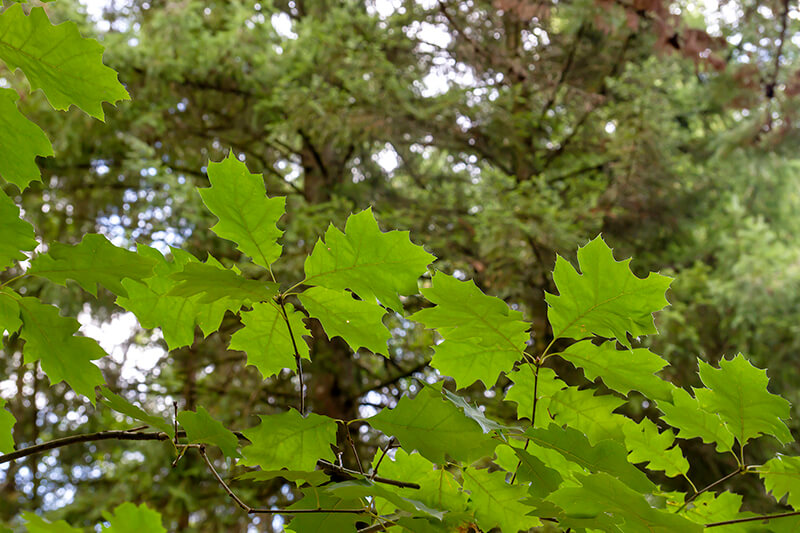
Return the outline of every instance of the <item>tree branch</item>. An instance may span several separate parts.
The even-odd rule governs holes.
[[[304,378],[302,370],[302,363],[297,345],[285,307],[284,300],[284,295],[279,295],[278,300],[281,307],[282,316],[287,327],[294,351],[295,358],[300,387],[300,411],[301,415],[305,416],[305,391]]]

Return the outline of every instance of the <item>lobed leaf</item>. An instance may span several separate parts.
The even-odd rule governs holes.
[[[758,469],[759,474],[763,481],[767,491],[772,494],[775,499],[779,501],[785,496],[787,497],[787,502],[793,509],[800,509],[800,457],[778,454],[775,458],[771,459]]]
[[[238,439],[234,433],[225,428],[223,424],[211,417],[207,410],[203,406],[199,406],[196,412],[188,411],[180,412],[177,417],[179,423],[185,429],[187,438],[189,443],[200,443],[218,446],[226,456],[236,458],[240,456],[237,451],[238,443]]]
[[[350,292],[332,290],[321,287],[311,287],[298,296],[301,302],[312,318],[318,319],[329,338],[340,337],[356,352],[361,346],[377,354],[388,355],[387,341],[391,338],[391,334],[383,324],[382,319],[387,312],[376,303],[354,299]]]
[[[553,278],[560,295],[546,294],[548,316],[555,338],[581,339],[593,335],[614,339],[629,348],[628,333],[634,337],[657,333],[652,314],[669,304],[664,295],[673,279],[651,272],[646,279],[637,278],[629,268],[630,259],[623,261],[616,261],[611,250],[599,236],[580,249],[577,253],[581,274],[561,256],[557,257]]]
[[[97,297],[97,285],[102,285],[118,296],[127,297],[128,293],[122,283],[123,279],[139,281],[152,275],[155,262],[147,257],[113,245],[106,237],[98,234],[87,234],[78,245],[68,245],[60,243],[52,243],[48,253],[39,255],[32,260],[28,273],[46,278],[58,284],[65,285],[67,279],[75,280],[84,290]]]
[[[252,443],[242,449],[243,459],[238,462],[242,466],[259,466],[265,470],[274,470],[285,468],[292,470],[307,471],[314,470],[316,464],[319,459],[333,459],[332,445],[336,443],[337,424],[330,418],[312,413],[305,417],[291,409],[283,413],[260,416],[261,422],[258,426],[244,431],[244,435]]]
[[[317,241],[311,254],[305,261],[305,284],[323,287],[338,291],[349,289],[366,301],[377,299],[385,306],[399,313],[403,308],[398,295],[408,295],[418,293],[417,279],[426,272],[427,268],[436,258],[409,240],[409,232],[394,231],[381,232],[371,208],[348,216],[344,233],[331,225],[325,233],[324,238]]]
[[[622,428],[625,435],[625,445],[630,453],[628,459],[632,464],[647,463],[648,470],[657,471],[664,471],[667,477],[674,477],[687,474],[689,467],[688,462],[683,455],[680,447],[675,444],[675,435],[669,430],[659,433],[658,428],[653,422],[646,418],[636,425],[627,425]]]
[[[253,262],[268,269],[273,262],[281,256],[282,247],[276,241],[284,234],[276,225],[285,211],[285,198],[281,197],[270,198],[266,196],[264,182],[261,174],[251,174],[244,163],[239,161],[231,151],[228,157],[219,162],[208,162],[208,177],[212,187],[198,189],[203,201],[207,207],[220,221],[210,229],[220,237],[237,243],[237,248],[244,254],[252,258]]]
[[[0,15],[0,58],[10,70],[22,69],[33,91],[41,88],[50,104],[57,110],[65,110],[74,104],[92,117],[104,120],[102,103],[106,101],[112,103],[130,98],[124,87],[119,83],[116,71],[102,64],[103,48],[96,40],[81,37],[75,22],[66,22],[56,25],[51,24],[44,9],[40,7],[34,7],[27,16],[19,4],[13,4]]]
[[[185,264],[182,271],[172,274],[171,278],[178,282],[166,295],[189,298],[199,294],[203,295],[199,302],[206,304],[227,298],[249,304],[272,299],[278,293],[279,287],[277,283],[259,281],[245,278],[237,271],[226,269],[221,266],[210,254],[206,263],[192,262]]]
[[[265,379],[278,374],[284,369],[295,369],[294,345],[296,345],[300,356],[309,360],[309,348],[302,336],[309,333],[303,321],[304,315],[295,309],[292,304],[285,304],[286,315],[292,330],[294,342],[278,305],[272,302],[269,303],[256,303],[251,311],[242,313],[241,317],[244,327],[236,331],[231,338],[229,349],[247,352],[247,363],[256,367]]]
[[[170,438],[174,438],[175,434],[174,426],[162,417],[154,415],[150,415],[121,396],[110,391],[106,386],[102,386],[101,391],[102,397],[99,401],[111,409],[146,424],[167,434]]]
[[[22,324],[20,316],[20,310],[17,301],[19,297],[17,294],[5,289],[0,289],[0,337],[2,337],[4,331],[10,334],[17,332],[20,328]]]
[[[386,434],[395,436],[407,451],[417,449],[423,457],[439,464],[446,462],[446,455],[458,461],[468,462],[491,454],[498,443],[483,433],[478,423],[464,415],[460,409],[448,401],[443,399],[440,393],[429,387],[423,387],[413,399],[406,396],[400,399],[394,409],[384,409],[367,420],[370,425]]]
[[[609,341],[597,346],[588,339],[571,345],[559,354],[565,359],[584,370],[586,377],[591,380],[602,378],[604,384],[613,390],[626,395],[635,390],[652,400],[662,400],[671,401],[673,385],[655,375],[667,365],[666,361],[658,355],[645,348],[636,348],[628,350],[617,350],[614,341]]]
[[[631,420],[621,415],[612,412],[626,403],[614,395],[596,395],[592,389],[579,389],[575,387],[568,387],[553,394],[550,399],[549,408],[550,415],[558,424],[565,424],[583,432],[593,444],[605,439],[623,441],[622,428],[627,424],[634,424]]]
[[[518,418],[526,418],[530,420],[533,415],[534,395],[536,389],[536,419],[532,425],[536,427],[543,427],[548,425],[550,421],[549,406],[551,397],[560,390],[566,388],[567,384],[558,378],[554,370],[546,367],[539,367],[537,381],[535,366],[529,363],[522,365],[508,376],[513,383],[503,400],[516,403]]]
[[[547,466],[542,460],[523,449],[512,448],[518,459],[518,467],[516,470],[516,479],[523,483],[529,483],[528,492],[537,497],[542,498],[558,489],[564,480],[558,471]]]
[[[21,516],[25,521],[25,527],[29,533],[84,533],[84,529],[73,527],[64,520],[59,520],[55,522],[48,521],[29,511],[22,511]]]
[[[103,516],[109,525],[103,528],[102,532],[113,533],[167,533],[167,530],[163,527],[161,515],[157,511],[150,509],[143,503],[137,506],[130,502],[126,502],[116,507],[113,513],[103,512]]]
[[[299,533],[312,532],[347,532],[356,530],[356,523],[363,520],[363,515],[348,513],[304,513],[295,515],[290,524],[291,529]],[[313,487],[307,487],[303,489],[304,498],[289,507],[289,509],[355,509],[364,508],[365,504],[357,499],[350,499],[340,498],[331,494],[323,488]]]
[[[536,517],[526,515],[532,510],[520,501],[528,495],[524,486],[507,484],[505,478],[505,472],[497,471],[491,473],[484,469],[478,470],[470,468],[463,469],[464,490],[470,493],[469,509],[473,512],[477,523],[485,532],[497,526],[504,532],[513,533],[521,530],[526,531],[533,527],[541,526],[541,521]]]
[[[18,109],[16,103],[19,98],[18,93],[12,89],[0,88],[0,177],[4,178],[7,182],[15,184],[20,190],[24,190],[32,181],[41,181],[41,174],[36,162],[36,156],[49,157],[54,155],[50,141],[43,131],[34,123],[26,118]],[[0,255],[0,268],[2,268],[2,255]],[[3,209],[0,205],[0,217]]]
[[[734,442],[734,436],[722,420],[719,415],[703,408],[698,401],[683,389],[675,387],[672,391],[672,402],[661,402],[657,405],[664,414],[661,419],[671,426],[679,430],[678,437],[685,439],[701,438],[704,443],[715,444],[716,450],[721,453],[731,450]]]
[[[460,490],[460,486],[450,471],[442,467],[436,468],[434,464],[418,453],[410,453],[398,447],[392,459],[386,458],[382,461],[380,468],[381,475],[391,479],[406,480],[411,480],[420,485],[420,489],[403,488],[391,486],[386,487],[401,496],[418,500],[433,508],[446,509],[452,513],[463,511],[466,507],[466,495]]]
[[[767,389],[769,381],[765,370],[756,368],[740,353],[732,359],[721,359],[719,370],[699,359],[699,376],[707,388],[695,389],[695,396],[704,410],[717,413],[742,447],[751,439],[763,435],[771,435],[784,444],[794,441],[784,420],[790,419],[790,403],[782,397],[769,393]]]
[[[44,304],[37,298],[25,297],[18,300],[23,324],[19,335],[25,342],[23,349],[25,363],[40,361],[41,368],[47,375],[52,384],[64,381],[76,392],[85,396],[94,404],[95,400],[95,387],[105,383],[102,373],[91,361],[107,355],[94,339],[74,335],[78,330],[80,325],[76,319],[61,316],[58,309],[53,306]]]
[[[488,387],[496,382],[501,373],[511,371],[515,362],[523,358],[523,354],[530,336],[528,332],[530,325],[522,320],[522,313],[512,310],[500,299],[486,295],[471,281],[461,281],[438,272],[433,277],[431,287],[421,289],[422,294],[437,306],[420,310],[408,318],[419,322],[429,329],[436,329],[445,340],[434,347],[434,355],[431,365],[445,375],[453,377],[460,389],[480,380]]]

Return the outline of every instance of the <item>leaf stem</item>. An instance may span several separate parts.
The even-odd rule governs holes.
[[[285,308],[284,295],[279,295],[278,299],[281,309],[282,316],[287,327],[292,344],[295,358],[300,387],[299,410],[301,415],[305,416],[305,386],[301,359],[294,334]]]
[[[747,467],[740,467],[728,474],[698,491],[685,500],[685,502],[674,512],[679,513],[688,505],[703,493],[732,478],[739,474],[743,474],[747,471]]]

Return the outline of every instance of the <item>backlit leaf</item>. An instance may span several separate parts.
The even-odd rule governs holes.
[[[778,454],[775,458],[771,459],[758,469],[759,475],[763,480],[767,491],[771,493],[776,500],[780,501],[784,496],[788,495],[787,502],[793,509],[800,509],[800,457]]]
[[[312,413],[305,418],[295,410],[291,409],[283,413],[260,416],[261,424],[242,432],[252,443],[242,449],[243,459],[238,463],[245,466],[259,466],[265,470],[274,470],[285,468],[292,470],[314,470],[316,464],[319,459],[333,459],[333,453],[330,447],[336,443],[337,425],[332,419]]]
[[[528,495],[525,487],[518,485],[511,485],[505,482],[505,472],[499,471],[490,473],[486,470],[479,470],[468,468],[463,471],[464,483],[464,490],[470,492],[470,500],[469,509],[473,511],[477,523],[485,532],[497,526],[502,532],[513,533],[521,530],[526,531],[541,524],[538,518],[526,515],[531,509],[520,502]]]
[[[148,425],[165,433],[172,438],[175,436],[174,426],[162,417],[154,415],[150,415],[121,396],[110,391],[107,387],[103,386],[101,390],[102,397],[100,402],[116,412],[126,415],[136,420],[143,422]]]
[[[725,452],[731,450],[734,442],[734,436],[718,414],[701,407],[698,401],[685,390],[676,387],[672,391],[672,402],[659,402],[658,407],[664,413],[662,420],[673,427],[679,430],[678,437],[685,439],[701,438],[703,442],[710,444],[714,443],[718,452]]]
[[[344,499],[350,499],[365,498],[369,496],[378,497],[388,501],[396,508],[413,514],[417,516],[440,519],[444,516],[444,511],[430,507],[417,499],[401,495],[387,487],[375,484],[366,479],[342,482],[327,488],[328,492]]]
[[[0,289],[0,337],[2,337],[4,330],[10,334],[18,331],[22,324],[19,306],[17,302],[18,297],[5,289]]]
[[[189,443],[200,443],[218,446],[226,456],[235,458],[240,456],[237,451],[238,443],[238,439],[234,433],[229,430],[221,423],[210,416],[206,409],[200,406],[196,412],[188,411],[183,411],[179,413],[177,419],[181,426],[185,429],[187,438]]]
[[[16,422],[15,418],[9,411],[4,408],[6,403],[4,399],[0,399],[0,454],[5,454],[14,451],[14,447],[13,428]]]
[[[23,511],[21,514],[22,518],[26,521],[25,526],[29,533],[84,533],[84,529],[73,527],[64,520],[60,520],[53,522],[46,520],[31,512]]]
[[[534,365],[527,363],[519,366],[517,370],[507,376],[514,382],[506,394],[504,400],[517,403],[517,418],[526,418],[530,420],[533,415],[534,391],[536,389],[536,420],[533,427],[546,427],[551,419],[548,410],[551,396],[560,390],[566,388],[567,384],[558,378],[552,369],[545,367],[540,367],[538,373],[538,385],[536,382]]]
[[[587,339],[571,345],[558,355],[583,369],[587,378],[591,380],[602,378],[605,385],[616,391],[627,395],[634,390],[641,392],[647,399],[671,401],[672,384],[654,375],[668,364],[664,359],[645,348],[636,348],[629,350],[617,350],[613,341],[606,342],[598,346]]]
[[[637,336],[657,333],[652,314],[669,304],[664,295],[673,279],[652,272],[646,279],[637,278],[629,268],[630,260],[616,261],[611,250],[599,236],[580,249],[577,253],[581,274],[561,256],[557,257],[553,276],[559,295],[547,294],[548,317],[556,338],[582,339],[592,334],[617,340],[626,347],[630,347],[627,335]]]
[[[530,429],[525,433],[532,443],[543,448],[554,450],[570,461],[579,465],[590,472],[605,472],[619,479],[634,490],[644,493],[652,492],[656,487],[643,473],[628,461],[628,453],[620,442],[609,440],[603,440],[593,446],[583,433],[572,428],[561,428],[552,423],[547,429]]]
[[[285,304],[286,313],[294,338],[294,344],[278,303],[256,303],[251,310],[240,315],[244,326],[232,335],[229,348],[233,350],[241,350],[247,353],[247,362],[257,368],[264,378],[279,374],[284,368],[295,370],[296,366],[294,347],[296,345],[300,356],[309,360],[309,348],[302,336],[309,333],[303,321],[304,315],[295,309],[292,304]]]
[[[95,387],[105,383],[101,370],[90,361],[106,356],[104,351],[94,339],[74,335],[78,330],[80,325],[76,319],[61,316],[57,307],[43,304],[37,298],[25,297],[18,300],[23,323],[19,336],[26,341],[23,350],[25,363],[40,361],[42,370],[46,373],[51,383],[55,384],[63,380],[76,392],[85,396],[95,403]]]
[[[707,388],[695,389],[695,396],[703,408],[709,412],[717,413],[743,447],[750,439],[763,435],[772,435],[784,444],[794,441],[784,420],[790,419],[790,403],[786,400],[767,391],[769,380],[765,370],[759,369],[752,365],[741,353],[732,359],[721,359],[719,370],[699,359],[699,375]]]
[[[478,423],[465,416],[459,408],[441,397],[440,393],[429,387],[423,387],[413,399],[406,396],[400,399],[394,409],[384,409],[367,420],[370,425],[386,434],[395,436],[406,450],[418,450],[421,455],[434,463],[441,464],[445,462],[447,456],[459,461],[469,462],[492,453],[497,443],[482,431]]]
[[[104,519],[109,522],[109,526],[103,528],[102,532],[113,533],[165,533],[168,531],[163,527],[161,515],[157,511],[150,509],[143,503],[137,506],[130,502],[126,502],[116,507],[113,513],[103,512]]]
[[[260,174],[251,174],[244,163],[238,160],[231,151],[228,156],[220,162],[208,162],[208,176],[211,187],[198,190],[207,207],[220,221],[210,229],[220,237],[236,242],[240,251],[259,265],[267,269],[281,254],[282,247],[277,242],[283,233],[276,225],[280,217],[284,214],[285,198],[281,197],[270,198],[266,196],[264,181]]]
[[[354,299],[350,292],[332,290],[321,287],[312,287],[300,294],[299,299],[311,317],[319,320],[329,338],[340,337],[356,352],[361,346],[377,354],[388,354],[387,342],[391,338],[391,334],[383,324],[382,318],[387,312],[376,303]]]
[[[420,289],[424,296],[437,306],[421,310],[409,317],[430,329],[436,329],[445,340],[434,348],[434,355],[431,365],[445,375],[453,377],[460,388],[466,387],[479,380],[488,387],[494,384],[502,372],[510,372],[515,362],[521,359],[530,337],[528,330],[531,326],[522,320],[522,313],[512,310],[500,299],[486,295],[471,281],[462,281],[437,272],[432,278],[432,287]]]
[[[40,171],[36,163],[36,156],[47,157],[54,155],[50,141],[42,130],[34,123],[26,118],[18,109],[16,103],[19,97],[18,93],[14,89],[0,88],[0,176],[7,181],[16,185],[20,190],[24,190],[32,181],[39,181],[41,177]],[[2,206],[0,201],[0,216],[2,216]]]
[[[625,435],[625,444],[630,453],[627,460],[635,464],[646,462],[648,470],[655,471],[664,471],[668,477],[673,477],[688,473],[689,467],[688,461],[684,457],[680,448],[675,443],[675,437],[671,430],[666,430],[660,433],[657,426],[651,421],[645,418],[638,425],[627,425],[622,428]]]
[[[517,448],[513,448],[514,451],[519,461],[519,465],[516,471],[516,479],[523,483],[527,482],[531,484],[528,489],[529,494],[542,498],[558,489],[558,488],[564,480],[558,471],[546,466],[542,460],[523,449]]]
[[[271,282],[266,282],[248,279],[237,272],[224,268],[210,256],[207,263],[192,262],[185,264],[183,270],[172,275],[171,278],[179,282],[167,295],[188,298],[202,293],[201,303],[211,303],[220,299],[228,298],[244,302],[257,302],[272,299],[278,292],[278,284]]]
[[[421,247],[411,243],[408,231],[381,232],[370,208],[349,216],[343,232],[331,225],[325,233],[324,240],[320,239],[305,263],[306,284],[337,290],[349,289],[366,301],[377,299],[385,306],[400,313],[403,308],[398,296],[418,293],[417,281],[419,277],[427,271],[427,266],[436,259]]]
[[[106,237],[98,234],[87,234],[78,245],[67,245],[60,243],[53,243],[47,253],[39,255],[33,259],[28,273],[44,277],[63,286],[68,278],[74,280],[85,290],[93,295],[97,296],[97,286],[102,285],[115,294],[124,297],[129,296],[121,281],[126,278],[139,281],[152,275],[154,263],[152,259],[113,245]]]
[[[384,458],[380,466],[380,474],[390,479],[411,480],[420,485],[419,489],[393,487],[386,487],[404,497],[418,500],[433,508],[450,510],[452,512],[462,511],[466,506],[466,495],[460,490],[460,486],[450,471],[443,467],[436,468],[434,464],[418,453],[409,453],[401,448],[396,450],[393,459]]]
[[[594,444],[603,439],[617,440],[621,442],[623,438],[622,427],[627,424],[633,424],[632,420],[612,412],[626,402],[613,395],[596,395],[592,389],[579,389],[575,387],[569,387],[553,394],[548,407],[551,415],[557,424],[566,424],[585,433],[589,440]]]
[[[0,15],[0,59],[12,70],[19,68],[23,71],[32,89],[42,89],[50,104],[57,110],[66,110],[73,104],[91,116],[102,120],[104,116],[102,105],[104,101],[112,103],[130,98],[127,92],[118,80],[116,72],[102,63],[103,47],[94,39],[82,38],[74,22],[66,22],[56,25],[51,24],[44,9],[35,6],[27,16],[19,4],[14,4]]]

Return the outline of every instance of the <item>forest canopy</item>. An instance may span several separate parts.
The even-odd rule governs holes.
[[[376,0],[27,2],[7,0],[0,13],[0,531],[24,532],[521,531],[796,531],[800,525],[800,368],[795,361],[800,345],[800,200],[797,116],[800,93],[800,8],[789,1],[547,0]]]

